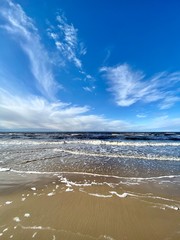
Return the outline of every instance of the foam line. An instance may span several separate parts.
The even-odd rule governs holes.
[[[94,196],[102,198],[109,198],[113,196],[111,195],[105,195],[93,193],[88,193],[88,195]]]
[[[121,198],[126,198],[129,194],[128,193],[118,194],[118,193],[114,191],[110,191],[110,193],[117,196]]]
[[[49,172],[31,171],[25,171],[15,170],[11,169],[10,171],[15,173],[28,174],[32,174],[49,175],[53,175],[58,174],[56,175],[69,174],[86,175],[90,176],[99,177],[112,178],[121,179],[138,180],[153,180],[166,178],[173,179],[171,178],[176,178],[180,177],[180,175],[165,175],[153,177],[128,177],[122,176],[122,177],[114,175],[106,175],[93,173],[83,172],[70,172],[66,171],[62,172]]]
[[[57,230],[50,227],[34,226],[27,226],[19,225],[23,228],[21,229],[25,229],[38,230],[48,230],[55,231]]]
[[[139,142],[123,141],[124,140],[118,141],[111,141],[95,140],[84,140],[78,141],[74,140],[76,141],[66,141],[66,143],[75,144],[79,144],[84,143],[82,144],[99,145],[103,145],[120,146],[180,146],[180,143],[176,142],[159,142],[159,139],[158,142],[143,141]]]
[[[135,155],[124,155],[112,154],[108,154],[92,153],[82,152],[78,151],[74,151],[62,149],[54,149],[54,151],[68,153],[75,155],[83,155],[87,156],[104,157],[121,158],[139,159],[148,160],[153,160],[170,161],[180,161],[180,158],[178,157],[162,156],[147,156],[143,155],[145,156]]]

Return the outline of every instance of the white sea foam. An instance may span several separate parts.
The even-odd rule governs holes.
[[[68,144],[79,144],[96,145],[103,145],[120,146],[180,146],[180,143],[178,142],[160,142],[142,141],[123,141],[114,141],[92,140],[69,140],[65,142]],[[63,144],[63,142],[59,142],[59,144]],[[56,142],[52,142],[53,145],[53,143],[57,144]]]
[[[157,141],[126,141],[117,141],[91,140],[66,140],[66,144],[78,144],[97,145],[102,145],[121,146],[180,146],[180,143],[178,142],[174,142],[166,141],[168,142],[161,141],[155,142]],[[24,140],[26,139],[20,140],[9,140],[11,139],[7,140],[9,141],[1,140],[0,145],[4,146],[8,145],[20,145],[20,146],[25,144],[28,145],[32,145],[36,146],[43,145],[64,145],[64,141],[56,141],[50,140],[52,141],[48,141],[42,140],[44,141],[37,140],[39,141],[29,140]]]
[[[27,218],[30,217],[30,213],[25,213],[24,216],[25,217]]]
[[[6,201],[5,204],[8,205],[12,203],[12,201]]]
[[[178,201],[171,199],[157,196],[147,196],[147,198],[157,199],[165,201],[166,201],[170,202],[168,201],[172,202],[176,202],[180,204],[180,201]]]
[[[166,207],[177,211],[178,210],[180,209],[179,207],[170,205],[169,207],[169,205],[165,205]]]
[[[102,236],[100,236],[100,240],[101,238],[101,237],[106,240],[113,240],[115,239],[110,236],[104,235]]]
[[[37,232],[35,232],[32,236],[33,239],[37,234]]]
[[[66,192],[72,192],[74,190],[72,188],[68,188],[67,187]]]
[[[154,155],[154,156],[149,154],[147,155],[132,155],[118,154],[114,154],[96,153],[86,152],[74,150],[58,149],[54,149],[54,151],[61,152],[69,153],[75,155],[93,156],[98,157],[103,157],[120,158],[136,159],[151,160],[155,160],[172,161],[180,161],[180,158],[178,157],[164,156],[160,156]]]
[[[16,222],[20,222],[21,221],[19,217],[15,217],[12,219]]]
[[[0,166],[0,172],[7,172],[11,170],[11,168],[1,168]]]
[[[33,171],[32,171],[12,170],[14,169],[10,170],[15,173],[31,174],[48,175],[52,175],[56,174],[61,175],[61,176],[58,177],[62,179],[62,174],[67,174],[84,175],[98,177],[113,178],[123,180],[135,180],[139,181],[144,180],[156,180],[166,178],[172,179],[173,178],[179,178],[180,176],[180,175],[166,175],[151,177],[129,177],[113,175],[101,174],[85,172],[69,172],[67,171],[57,172]],[[63,177],[64,181],[60,181],[66,183],[67,179],[65,178],[64,179]],[[78,187],[78,184],[77,185]]]
[[[102,198],[109,198],[113,196],[111,195],[106,195],[94,193],[88,193],[88,195],[89,195]]]
[[[56,231],[56,229],[52,228],[48,226],[49,227],[38,226],[34,225],[36,226],[26,226],[20,225],[22,229],[26,229],[37,230],[47,230]]]
[[[46,195],[48,196],[52,196],[56,194],[53,192],[51,192]]]
[[[118,193],[114,191],[110,191],[110,193],[117,196],[121,198],[126,198],[128,195],[128,193],[118,194]]]
[[[157,204],[152,207],[157,208],[159,208],[163,210],[164,210],[168,209],[177,211],[180,210],[180,207],[171,205],[163,204]]]
[[[31,190],[36,191],[36,187],[31,187]]]

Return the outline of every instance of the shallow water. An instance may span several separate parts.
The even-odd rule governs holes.
[[[106,239],[110,240],[125,239],[180,239],[180,142],[168,139],[148,140],[134,141],[119,139],[107,139],[99,140],[92,137],[81,139],[65,135],[64,139],[53,139],[52,135],[39,135],[33,138],[33,134],[27,135],[11,135],[5,134],[0,141],[0,239],[92,239]]]

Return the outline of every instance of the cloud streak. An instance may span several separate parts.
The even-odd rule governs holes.
[[[3,0],[3,5],[2,3],[0,14],[4,20],[4,24],[0,27],[7,31],[7,33],[11,35],[20,45],[22,49],[27,56],[29,60],[30,65],[30,69],[33,75],[36,80],[38,88],[43,95],[47,95],[51,98],[54,94],[55,90],[58,86],[54,78],[50,62],[51,62],[47,52],[42,43],[37,29],[34,24],[32,18],[28,17],[19,4],[14,3],[9,0]]]
[[[37,131],[102,131],[136,131],[137,129],[140,131],[177,131],[180,127],[180,118],[170,118],[167,116],[162,116],[152,119],[147,119],[146,123],[140,124],[133,124],[127,121],[120,120],[116,120],[108,119],[103,116],[99,115],[90,114],[90,108],[87,106],[77,106],[57,101],[56,102],[48,101],[45,98],[36,96],[20,97],[10,93],[4,89],[0,88],[0,111],[1,115],[0,122],[0,130],[17,130],[24,131],[28,130]]]
[[[58,51],[61,59],[61,64],[66,64],[66,61],[73,63],[78,69],[82,69],[82,63],[79,57],[86,54],[86,50],[84,47],[82,42],[79,42],[77,35],[78,30],[71,24],[68,24],[66,17],[62,14],[57,16],[56,21],[57,19],[57,25],[55,26],[50,25],[47,31],[49,38],[53,40]]]
[[[12,94],[0,88],[0,110],[1,114],[0,123],[0,129],[3,130],[13,129],[14,130],[21,130],[25,129],[34,130],[46,130],[69,131],[92,131],[92,129],[95,131],[119,131],[123,129],[125,131],[131,127],[130,124],[120,120],[113,120],[107,119],[102,116],[89,114],[90,109],[86,106],[80,107],[58,101],[59,102],[50,102],[45,99],[41,97],[34,96],[30,96],[26,98],[19,97]]]
[[[139,126],[136,127],[138,128],[140,132],[142,128],[142,131],[166,131],[164,132],[172,131],[176,131],[178,132],[180,128],[180,119],[179,117],[173,118],[171,118],[167,115],[162,115],[162,116],[151,119],[150,119],[149,123],[147,120],[146,124]]]
[[[150,78],[146,78],[145,74],[140,71],[134,71],[128,64],[119,65],[114,67],[102,67],[100,70],[108,80],[109,86],[108,90],[114,95],[116,104],[122,107],[127,107],[140,101],[145,103],[149,103],[158,102],[159,109],[165,109],[169,108],[175,104],[176,102],[180,101],[180,97],[178,96],[179,92],[175,88],[175,86],[180,84],[180,72],[176,72],[172,73],[162,72],[155,75]]]

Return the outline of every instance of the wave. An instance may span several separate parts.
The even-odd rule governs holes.
[[[39,139],[48,140],[53,140],[72,139],[85,140],[89,139],[96,140],[118,140],[143,141],[152,141],[156,140],[171,141],[179,141],[180,139],[180,133],[176,132],[5,132],[1,132],[0,135],[0,139],[34,139],[41,140]]]
[[[11,168],[1,168],[0,166],[0,172],[7,172],[11,170]]]
[[[132,141],[115,141],[93,140],[78,140],[70,141],[72,140],[68,140],[64,142],[66,143],[77,144],[84,143],[82,144],[99,145],[103,145],[120,146],[180,146],[180,142],[166,142],[160,141],[156,142],[146,141],[138,141],[140,142]]]
[[[51,172],[32,171],[27,171],[17,170],[11,169],[10,171],[15,173],[33,174],[51,175],[57,176],[63,174],[69,174],[80,175],[84,175],[98,177],[113,178],[118,179],[122,179],[139,180],[153,180],[164,179],[169,178],[167,179],[179,178],[180,176],[180,175],[165,175],[153,177],[132,177],[120,176],[114,175],[100,174],[85,172],[71,172],[67,171]]]
[[[12,143],[12,144],[17,145],[21,145],[25,143],[28,144],[39,145],[43,144],[54,145],[62,145],[67,143],[70,144],[78,144],[97,145],[102,145],[121,146],[163,146],[163,147],[170,146],[176,146],[176,147],[180,146],[180,142],[175,142],[167,141],[167,142],[159,140],[160,141],[132,141],[124,140],[120,141],[98,140],[86,140],[88,139],[78,140],[74,139],[74,140],[65,139],[65,140],[56,141],[50,140],[52,141],[47,141],[46,139],[42,140],[43,139],[38,140],[34,139],[14,139],[12,140],[1,140],[0,143],[2,145],[8,145]]]
[[[133,155],[115,154],[96,153],[84,152],[76,151],[61,149],[54,149],[54,151],[59,152],[69,153],[75,155],[83,155],[88,156],[103,157],[120,158],[140,159],[147,160],[155,160],[172,161],[180,161],[180,157],[164,156],[154,156],[149,154],[145,155]]]

